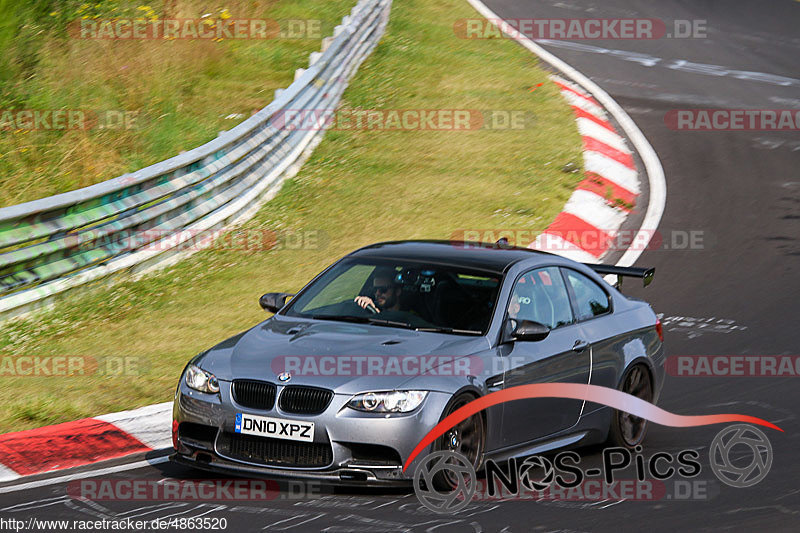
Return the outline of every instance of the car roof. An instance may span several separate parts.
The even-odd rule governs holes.
[[[408,240],[376,243],[354,251],[347,257],[395,259],[454,265],[470,268],[490,271],[502,274],[515,263],[540,257],[543,261],[554,258],[552,254],[525,248],[466,241],[424,240]]]

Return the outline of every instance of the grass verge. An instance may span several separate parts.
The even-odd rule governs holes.
[[[319,50],[322,37],[332,34],[333,28],[350,10],[357,0],[227,0],[220,7],[196,0],[157,0],[149,3],[142,0],[101,0],[85,3],[81,0],[0,0],[0,207],[84,187],[157,162],[214,139],[221,130],[227,130],[273,100],[274,90],[291,84],[295,69],[307,67],[309,53]],[[285,36],[267,39],[84,39],[74,26],[82,21],[95,21],[97,28],[113,19],[145,18],[196,20],[202,18],[210,24],[222,24],[224,20],[267,19],[279,25]],[[84,127],[72,130],[67,120],[56,126],[51,111],[60,110],[76,118],[72,123]],[[44,119],[37,124],[25,119],[20,111],[38,112]]]
[[[416,238],[444,238],[467,229],[508,229],[541,230],[559,212],[579,180],[582,163],[579,138],[571,112],[533,56],[510,40],[462,40],[453,33],[455,20],[477,16],[463,0],[405,0],[394,4],[387,34],[346,90],[343,107],[367,109],[429,109],[525,110],[529,117],[523,129],[482,129],[466,131],[422,131],[330,130],[305,167],[242,229],[282,231],[281,245],[267,251],[220,246],[198,253],[174,267],[136,282],[128,281],[87,291],[63,302],[51,313],[7,324],[0,335],[5,355],[127,357],[135,361],[135,374],[119,376],[95,374],[78,377],[1,377],[8,399],[0,405],[0,431],[16,430],[169,400],[183,366],[190,356],[266,318],[256,302],[261,294],[272,290],[294,291],[338,257],[362,245],[382,240]]]

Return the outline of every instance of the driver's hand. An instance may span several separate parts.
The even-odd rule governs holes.
[[[364,296],[357,296],[354,300],[357,305],[364,309],[371,305],[379,312],[381,312],[374,303],[370,297]]]

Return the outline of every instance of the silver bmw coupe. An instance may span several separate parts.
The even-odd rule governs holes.
[[[601,276],[632,276],[651,281],[653,269],[583,264],[556,255],[501,245],[444,241],[406,241],[374,244],[354,251],[320,273],[297,294],[269,293],[262,296],[259,304],[274,316],[194,357],[183,370],[174,398],[173,460],[203,469],[246,475],[315,479],[333,483],[376,485],[409,483],[414,469],[404,470],[402,465],[422,438],[447,415],[485,394],[524,384],[561,382],[598,385],[617,389],[655,404],[664,380],[662,326],[648,303],[627,297]],[[485,459],[501,460],[566,447],[610,441],[618,446],[635,447],[644,439],[647,421],[607,407],[575,399],[535,398],[496,404],[452,427],[414,460],[414,465],[432,451],[457,450],[479,468]]]

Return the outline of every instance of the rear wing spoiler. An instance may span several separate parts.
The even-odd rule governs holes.
[[[655,271],[654,267],[647,268],[635,267],[622,267],[610,265],[594,264],[584,263],[584,265],[592,269],[597,273],[601,275],[617,275],[617,281],[615,285],[616,289],[621,287],[623,277],[633,277],[642,279],[644,287],[648,286],[653,280]]]

